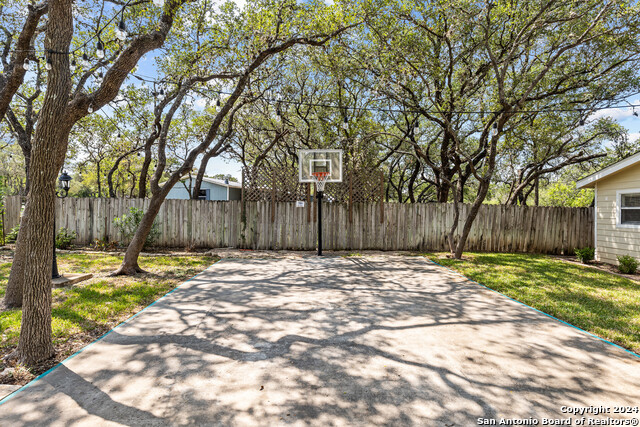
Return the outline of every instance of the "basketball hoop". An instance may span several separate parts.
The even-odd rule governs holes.
[[[315,183],[317,192],[323,192],[326,182],[327,177],[331,174],[328,172],[324,171],[322,172],[312,172],[312,174],[311,174],[314,178]]]
[[[316,186],[317,210],[318,213],[317,218],[318,232],[317,236],[318,252],[318,256],[322,256],[322,200],[326,182],[337,183],[342,182],[342,150],[332,149],[312,149],[310,150],[298,150],[298,156],[299,178],[299,183],[310,183],[314,182]]]

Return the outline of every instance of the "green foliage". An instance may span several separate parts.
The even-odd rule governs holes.
[[[571,182],[560,182],[551,183],[545,188],[541,189],[541,205],[548,206],[571,207],[586,207],[591,205],[594,198],[594,194],[592,190],[576,189],[575,181]]]
[[[582,263],[586,264],[593,260],[595,255],[595,249],[591,247],[587,247],[583,248],[576,248],[574,251],[577,257]]]
[[[56,235],[55,241],[57,249],[67,249],[71,247],[73,242],[77,237],[76,231],[69,230],[63,227],[59,229]]]
[[[128,214],[126,214],[121,217],[116,217],[113,221],[114,225],[121,233],[127,243],[131,241],[137,230],[141,222],[144,215],[144,211],[135,207],[131,207]],[[145,241],[145,247],[153,246],[160,234],[159,224],[155,220]]]
[[[21,225],[17,225],[11,229],[7,234],[5,238],[6,243],[15,243],[17,239],[18,233]]]
[[[216,174],[209,177],[215,179],[216,179],[224,181],[226,179],[227,179],[231,182],[239,183],[238,182],[240,181],[235,177],[234,177],[229,174],[224,174],[220,173],[222,174]]]
[[[121,322],[166,293],[187,278],[192,276],[214,262],[216,258],[199,257],[146,257],[141,261],[145,269],[154,273],[153,277],[147,276],[108,278],[94,278],[79,287],[66,287],[53,289],[52,324],[55,345],[61,344],[73,337],[82,340],[92,340],[91,333],[99,335]],[[104,254],[64,254],[58,254],[58,262],[61,270],[85,273],[108,272],[115,270],[121,263],[121,257]],[[0,311],[0,354],[18,344],[22,310],[19,309]],[[12,263],[0,263],[0,298],[4,295]],[[61,351],[68,351],[75,347],[71,346]]]
[[[618,268],[621,273],[628,274],[635,274],[637,270],[639,264],[637,259],[629,255],[617,256],[618,264],[619,262]]]

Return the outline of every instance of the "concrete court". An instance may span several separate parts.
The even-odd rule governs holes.
[[[477,418],[519,417],[568,417],[560,412],[561,406],[639,405],[640,401],[640,359],[622,350],[488,290],[420,257],[375,256],[278,259],[224,259],[99,341],[0,405],[0,426],[200,425],[205,426],[335,425],[474,426]]]

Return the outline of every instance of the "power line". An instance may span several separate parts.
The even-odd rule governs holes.
[[[265,97],[261,99],[270,104],[280,105],[284,104],[298,106],[305,106],[340,110],[343,111],[363,111],[395,113],[421,114],[425,112],[432,114],[456,114],[481,115],[498,114],[502,113],[501,111],[489,110],[461,110],[457,111],[417,110],[410,110],[395,108],[344,106],[326,103],[314,103],[303,101],[297,101],[280,98],[275,98]],[[634,111],[636,107],[640,108],[640,104],[632,104],[627,102],[628,105],[620,105],[604,107],[590,108],[556,108],[544,109],[522,110],[514,112],[514,114],[555,113],[586,112],[592,113],[609,109],[618,109],[629,108],[633,109],[632,115],[638,117],[638,113]],[[145,76],[138,73],[131,73],[131,76],[143,82],[164,85],[169,84],[179,84],[179,81],[165,79],[157,80],[149,76]],[[222,90],[208,89],[220,95],[230,95],[233,93]],[[252,94],[242,94],[241,97],[252,98]]]
[[[276,104],[279,113],[281,105],[289,105],[313,107],[341,110],[345,112],[350,111],[363,111],[389,113],[422,114],[424,113],[433,114],[486,115],[490,114],[497,115],[502,111],[486,110],[466,110],[452,111],[448,110],[442,111],[427,109],[418,110],[391,108],[344,106],[324,103],[314,103],[303,101],[296,101],[279,98],[275,99],[263,97],[262,100],[271,104]],[[104,4],[103,0],[96,33],[79,47],[69,52],[62,52],[49,49],[42,50],[38,49],[15,50],[11,52],[40,52],[50,54],[69,54],[74,55],[79,51],[85,49],[92,40],[98,38],[98,43],[96,51],[98,57],[104,57],[104,46],[99,36],[120,14],[120,21],[116,30],[116,37],[122,41],[126,39],[127,34],[124,22],[124,10],[134,0],[129,0],[100,28],[99,24],[103,15]],[[634,116],[638,117],[635,107],[640,108],[640,104],[632,104],[627,105],[596,108],[576,108],[521,110],[511,113],[517,114],[552,113],[587,112],[592,113],[608,109],[632,108]],[[167,79],[157,80],[151,77],[129,73],[135,78],[144,82],[165,85],[169,83],[178,84],[178,82]],[[219,95],[230,95],[233,93],[220,90],[211,90]],[[152,0],[155,6],[162,7],[165,0]],[[27,57],[23,65],[26,70],[30,70],[30,61]],[[88,62],[88,55],[84,51],[80,63]],[[51,68],[51,59],[46,57],[46,70]],[[252,98],[252,94],[242,94],[241,97]],[[75,70],[75,59],[71,65]]]
[[[51,49],[39,49],[35,48],[23,49],[15,49],[11,51],[11,53],[20,52],[26,52],[35,54],[40,53],[44,55],[61,54],[75,56],[76,53],[82,50],[85,51],[90,42],[97,38],[98,40],[98,47],[96,50],[99,56],[100,54],[102,42],[100,38],[101,33],[120,15],[120,20],[115,31],[117,38],[123,42],[128,35],[124,21],[124,12],[126,8],[134,0],[128,0],[101,28],[99,24],[102,19],[105,1],[103,0],[99,18],[98,19],[98,27],[93,35],[89,39],[85,41],[78,47],[70,51],[64,52]],[[154,5],[158,7],[164,7],[164,0],[152,0]],[[30,68],[30,61],[27,57],[24,62],[23,66],[27,72]],[[83,58],[86,58],[86,52],[83,52]],[[50,59],[47,58],[47,65],[50,64]]]

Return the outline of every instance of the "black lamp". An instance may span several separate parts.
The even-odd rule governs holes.
[[[72,179],[70,175],[68,175],[66,171],[63,171],[59,178],[58,177],[59,185],[60,189],[64,192],[64,195],[62,195],[58,194],[58,197],[66,197],[68,193],[70,186],[70,182]]]

